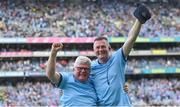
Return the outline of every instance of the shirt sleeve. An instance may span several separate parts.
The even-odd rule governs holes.
[[[122,75],[121,73],[122,76],[125,75],[125,68],[127,60],[127,58],[125,58],[125,56],[123,52],[123,49],[122,48],[118,49],[115,53],[114,58],[115,56],[116,65],[117,63],[119,67],[119,71],[121,71]]]
[[[62,89],[66,86],[67,80],[68,75],[63,73],[61,73],[61,80],[57,86],[61,89]]]
[[[115,53],[115,55],[118,59],[119,58],[125,63],[127,61],[127,57],[125,57],[124,53],[122,48],[118,49]]]
[[[52,82],[51,82],[54,87],[58,88],[61,82],[63,77],[62,76],[59,72],[60,78],[60,79],[58,83],[56,84]]]
[[[122,55],[122,59],[123,57],[124,61],[127,61],[127,57],[125,57],[124,52],[122,48],[120,48],[121,53]]]

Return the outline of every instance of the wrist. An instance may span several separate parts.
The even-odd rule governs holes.
[[[57,51],[53,50],[51,50],[51,55],[57,55]]]

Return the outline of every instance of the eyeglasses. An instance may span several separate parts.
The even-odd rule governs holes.
[[[90,71],[90,68],[82,67],[76,67],[78,71],[82,71],[82,70],[86,71]]]

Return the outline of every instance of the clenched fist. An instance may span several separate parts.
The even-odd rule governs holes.
[[[61,48],[62,50],[63,44],[61,43],[54,43],[53,42],[52,47],[51,51],[53,52],[56,52],[57,53]]]

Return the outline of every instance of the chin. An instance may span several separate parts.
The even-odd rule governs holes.
[[[99,57],[99,59],[104,60],[106,59],[106,56],[103,56]]]
[[[81,82],[87,81],[87,78],[80,78],[79,81],[83,81]]]
[[[85,79],[81,79],[78,81],[84,82],[88,80]]]

